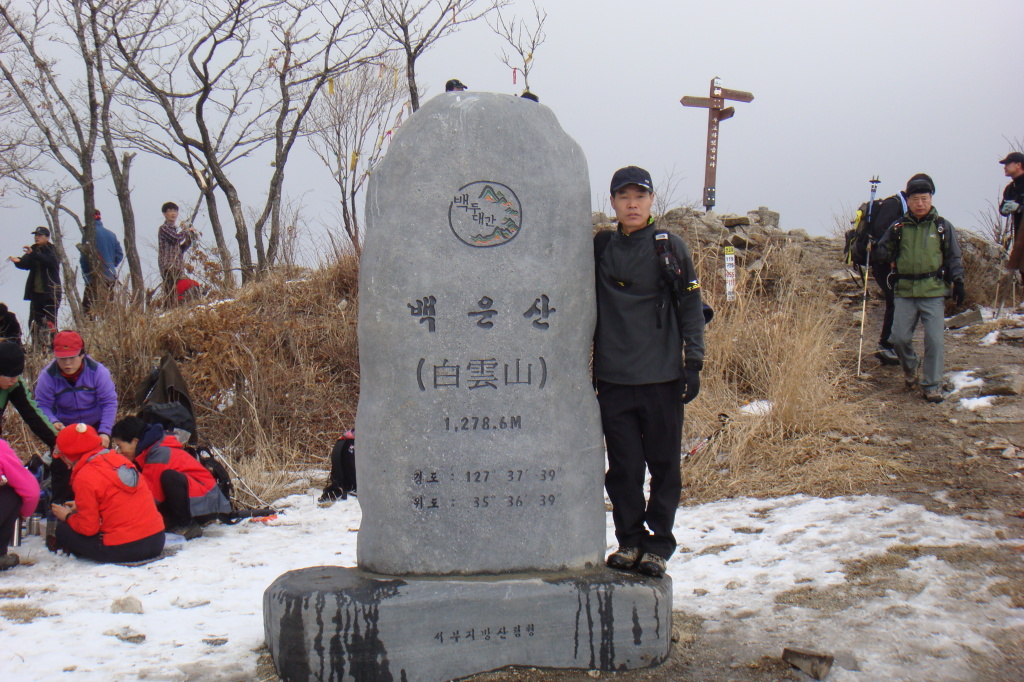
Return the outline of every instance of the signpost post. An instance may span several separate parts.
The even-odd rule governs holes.
[[[684,96],[680,101],[683,106],[708,108],[708,131],[703,202],[706,211],[710,211],[715,204],[716,180],[719,129],[719,122],[730,118],[736,113],[734,107],[724,107],[725,100],[749,102],[754,99],[753,93],[722,88],[719,77],[711,79],[709,97]]]

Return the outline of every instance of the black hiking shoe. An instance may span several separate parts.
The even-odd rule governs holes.
[[[619,570],[631,570],[635,567],[641,556],[641,550],[637,547],[620,547],[606,559],[606,565],[611,568]]]
[[[201,525],[197,523],[193,523],[187,526],[179,526],[167,529],[166,533],[181,535],[186,541],[198,538],[203,536],[203,530]]]
[[[660,578],[664,576],[666,571],[666,559],[658,555],[649,552],[644,554],[636,569],[641,573],[653,577]]]
[[[19,555],[12,553],[8,553],[0,557],[0,571],[6,571],[20,564]]]
[[[899,364],[899,360],[898,356],[893,348],[882,346],[884,345],[879,344],[874,355],[883,365],[894,366]]]
[[[924,390],[923,395],[925,400],[931,403],[939,403],[943,402],[944,398],[940,389],[936,387]]]

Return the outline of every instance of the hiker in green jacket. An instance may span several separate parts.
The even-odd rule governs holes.
[[[925,401],[942,403],[943,397],[940,384],[944,368],[944,298],[951,294],[957,305],[965,301],[964,271],[955,228],[938,214],[932,203],[935,187],[931,177],[922,173],[911,177],[906,189],[908,212],[888,229],[879,242],[876,255],[880,261],[890,264],[890,275],[895,295],[894,323],[890,339],[904,372],[906,389],[911,390],[922,389]],[[923,325],[925,334],[925,354],[922,362],[913,347],[913,336],[919,320]],[[918,368],[922,374],[918,380]]]
[[[0,344],[0,421],[9,403],[13,405],[33,434],[51,450],[56,442],[56,430],[35,401],[29,388],[20,376],[24,370],[25,358],[24,351],[20,343],[7,341]]]

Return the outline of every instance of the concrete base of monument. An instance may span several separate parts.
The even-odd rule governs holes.
[[[264,593],[264,619],[266,640],[279,675],[285,680],[327,680],[439,682],[514,665],[561,669],[629,670],[659,665],[670,655],[672,585],[670,577],[657,579],[601,568],[585,574],[524,574],[480,577],[402,578],[365,573],[355,568],[320,566],[288,572],[279,577]]]

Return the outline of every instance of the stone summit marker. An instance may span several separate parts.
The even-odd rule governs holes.
[[[283,679],[382,680],[436,682],[509,666],[620,670],[658,665],[669,653],[671,631],[672,582],[605,569],[604,459],[598,408],[590,381],[589,354],[595,319],[588,174],[584,155],[546,106],[508,95],[453,91],[429,100],[396,134],[387,155],[371,175],[366,204],[367,229],[360,269],[359,334],[361,382],[357,421],[357,466],[362,523],[358,536],[358,568],[317,566],[283,574],[264,592],[265,639]]]

